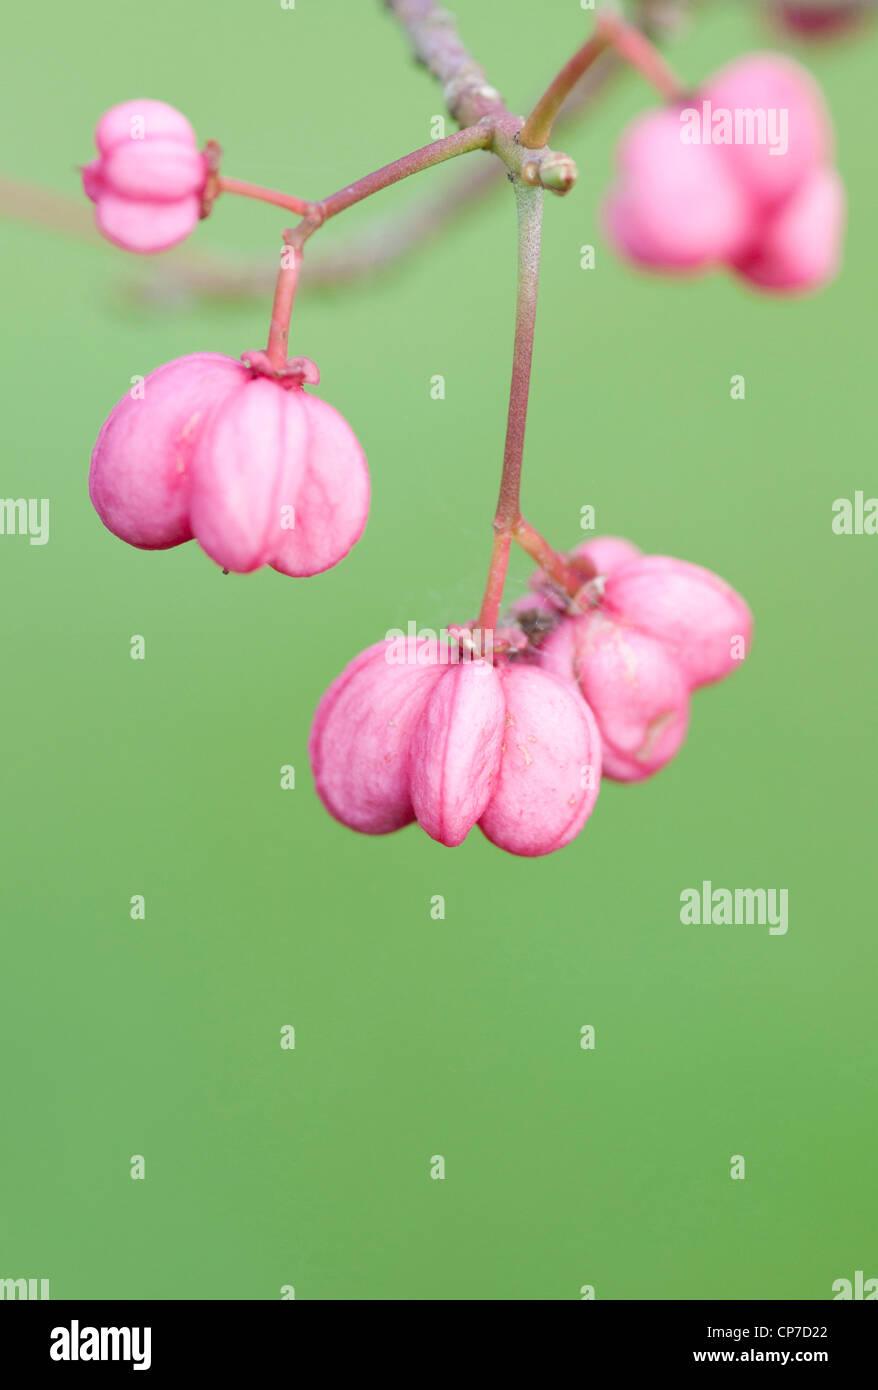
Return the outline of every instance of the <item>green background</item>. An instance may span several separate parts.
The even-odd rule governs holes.
[[[618,130],[654,99],[634,75],[621,79],[590,116],[555,141],[579,161],[578,188],[546,205],[545,253],[523,501],[530,519],[561,548],[579,540],[580,507],[595,505],[598,528],[712,567],[746,594],[757,619],[753,658],[729,682],[695,697],[691,734],[678,760],[645,786],[606,784],[587,830],[566,851],[535,862],[501,854],[477,832],[451,852],[413,828],[383,839],[360,838],[329,819],[313,791],[305,744],[318,695],[355,653],[409,619],[432,628],[475,616],[484,580],[504,427],[515,277],[513,200],[502,187],[396,271],[330,294],[301,291],[291,341],[321,365],[323,394],[351,420],[369,455],[375,492],[366,536],[337,570],[306,582],[268,573],[224,579],[194,544],[161,554],[131,550],[103,529],[87,498],[88,456],[100,423],[135,375],[196,349],[237,354],[265,343],[269,300],[140,302],[128,290],[153,270],[100,241],[4,221],[3,495],[51,498],[51,543],[3,536],[3,884],[0,1277],[50,1277],[52,1297],[277,1299],[287,1283],[304,1299],[578,1299],[585,1283],[601,1298],[830,1298],[836,1277],[876,1276],[874,842],[875,538],[832,534],[832,500],[874,486],[874,358],[866,305],[878,280],[874,126],[875,35],[802,51],[829,94],[851,210],[844,275],[823,295],[795,302],[758,298],[724,275],[684,284],[645,277],[617,263],[596,222]],[[442,99],[378,4],[302,0],[296,5],[164,0],[142,7],[91,0],[87,6],[19,7],[5,19],[2,155],[6,174],[74,195],[97,115],[116,101],[149,94],[172,102],[226,149],[226,173],[319,197],[428,139]],[[458,0],[462,33],[514,110],[523,110],[591,22],[574,2]],[[790,929],[681,926],[679,894],[701,883],[789,888]],[[672,49],[675,66],[692,81],[768,39],[746,4],[712,7]],[[272,263],[285,216],[259,204],[224,199],[188,249]],[[321,234],[337,244],[461,172],[450,166],[390,191]],[[523,592],[530,566],[515,556],[508,595]],[[146,895],[146,921],[130,920],[129,899]],[[729,1179],[731,1155],[746,1157],[746,1181]],[[146,1181],[130,1180],[131,1155],[146,1157]],[[296,790],[280,790],[281,765],[296,766]],[[596,269],[579,269],[584,243],[597,245]],[[146,637],[146,660],[129,659],[131,635]],[[446,896],[445,921],[430,919],[431,895]],[[433,1154],[446,1157],[446,1181],[429,1178]],[[735,373],[746,376],[746,401],[729,399]],[[582,1025],[595,1025],[596,1050],[580,1050]],[[446,376],[446,400],[430,399],[432,375]],[[285,1024],[296,1027],[296,1051],[279,1048]]]

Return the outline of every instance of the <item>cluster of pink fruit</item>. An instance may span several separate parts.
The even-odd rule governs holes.
[[[144,549],[170,548],[194,538],[219,566],[242,574],[267,565],[290,576],[311,576],[338,563],[362,534],[368,515],[370,484],[365,457],[353,431],[333,407],[303,389],[320,381],[316,365],[307,358],[293,358],[278,366],[262,351],[253,351],[239,361],[214,353],[193,353],[160,366],[123,397],[102,427],[92,455],[89,495],[104,524],[119,538]],[[122,103],[103,115],[94,134],[100,157],[82,170],[85,190],[95,203],[99,228],[110,239],[132,252],[164,250],[190,233],[201,215],[210,169],[186,117],[163,102],[145,100]]]
[[[143,549],[166,549],[195,538],[208,555],[227,570],[245,574],[265,565],[291,576],[310,576],[337,564],[361,535],[368,515],[370,485],[365,456],[350,426],[332,406],[304,391],[304,384],[318,382],[317,368],[306,358],[290,360],[281,376],[275,376],[262,351],[247,354],[241,363],[216,353],[196,353],[171,361],[152,372],[121,400],[103,425],[92,454],[90,497],[104,524],[121,539]]]
[[[549,549],[530,551],[546,566],[497,632],[488,657],[475,624],[456,630],[454,661],[435,639],[420,638],[406,662],[391,661],[385,641],[358,655],[327,691],[314,718],[310,752],[317,791],[334,817],[362,833],[386,833],[415,820],[437,841],[458,846],[474,825],[505,851],[533,857],[563,847],[581,830],[595,803],[602,774],[624,782],[647,778],[673,758],[687,733],[690,692],[725,676],[749,651],[752,618],[742,598],[708,570],[607,538],[589,542],[564,560]],[[308,358],[286,359],[286,329],[276,327],[281,304],[288,322],[295,280],[284,293],[280,276],[268,352],[251,352],[240,360],[200,352],[160,366],[117,404],[100,432],[92,457],[90,492],[96,510],[110,531],[136,547],[160,550],[194,538],[223,569],[244,573],[266,565],[294,577],[316,574],[341,560],[366,527],[370,479],[360,444],[340,414],[304,389],[320,379]],[[727,264],[757,287],[799,291],[823,283],[837,267],[844,197],[831,163],[831,128],[821,97],[806,73],[785,59],[759,56],[734,63],[696,94],[637,120],[621,145],[619,180],[605,207],[610,237],[630,258],[654,269],[677,271]],[[160,102],[139,100],[111,109],[96,128],[99,157],[83,172],[104,235],[129,250],[148,253],[173,245],[189,233],[215,197],[215,169],[183,115]],[[715,138],[714,115],[767,113],[783,113],[783,145]],[[488,610],[496,621],[506,560]],[[686,138],[684,125],[698,116],[698,138]]]
[[[514,626],[496,630],[500,654],[486,661],[482,633],[470,649],[461,639],[450,663],[432,637],[416,641],[403,664],[392,659],[388,641],[377,643],[354,659],[324,694],[313,723],[310,746],[315,785],[328,810],[345,825],[364,833],[387,833],[416,820],[436,841],[458,846],[476,823],[492,843],[517,855],[538,856],[563,847],[581,831],[595,804],[602,773],[616,780],[637,781],[654,774],[678,752],[688,728],[690,690],[726,676],[749,651],[753,619],[743,598],[709,570],[664,556],[645,556],[621,538],[600,538],[583,544],[568,559],[582,573],[583,587],[571,602],[538,571],[531,595],[517,601],[509,615]]]
[[[845,211],[844,189],[832,163],[832,125],[819,89],[802,67],[775,55],[753,55],[730,64],[695,93],[636,120],[624,136],[618,153],[618,179],[603,208],[608,234],[621,251],[643,266],[662,271],[691,272],[724,264],[758,287],[779,291],[808,291],[823,285],[837,273]]]

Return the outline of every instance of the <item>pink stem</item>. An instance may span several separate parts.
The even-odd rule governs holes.
[[[494,523],[495,536],[488,576],[478,626],[484,631],[496,627],[507,570],[511,540],[520,521],[520,485],[537,301],[541,238],[543,191],[517,181],[514,186],[518,213],[518,287],[513,362],[501,483]]]
[[[287,242],[286,238],[281,257],[281,267],[278,274],[272,309],[267,351],[272,368],[276,371],[283,370],[287,361],[291,314],[303,256],[301,247]]]
[[[519,142],[524,148],[539,149],[548,143],[553,124],[567,96],[582,76],[608,48],[612,47],[621,58],[636,69],[665,99],[675,99],[683,93],[683,86],[673,71],[643,32],[615,14],[605,13],[598,17],[594,33],[563,67],[533,109],[519,135]]]
[[[482,633],[492,630],[496,627],[502,601],[508,567],[512,536],[511,529],[495,531],[491,557],[485,589],[477,626]]]
[[[642,31],[629,24],[620,16],[607,12],[599,16],[598,27],[607,34],[613,47],[620,57],[637,70],[665,100],[674,100],[685,94],[685,86],[651,41]]]
[[[468,127],[416,150],[365,176],[311,207],[311,215],[315,217],[318,225],[382,189],[416,173],[462,154],[489,146],[493,137],[491,125],[487,122]]]
[[[469,127],[414,151],[363,177],[320,202],[311,202],[242,181],[221,176],[217,179],[217,191],[250,197],[297,212],[309,225],[299,237],[303,240],[327,220],[384,188],[413,174],[464,153],[489,146],[493,137],[492,127],[487,122]]]
[[[308,216],[314,205],[307,201],[250,183],[220,175],[217,180],[217,191],[256,199],[277,206],[285,208],[302,216]]]
[[[576,594],[593,574],[587,573],[585,565],[580,569],[569,564],[564,557],[554,550],[544,538],[522,517],[513,533],[513,538],[535,561],[558,587],[571,596]]]

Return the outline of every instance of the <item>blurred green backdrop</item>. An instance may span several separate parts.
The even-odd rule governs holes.
[[[333,294],[301,292],[292,345],[320,363],[323,393],[351,420],[369,454],[375,491],[367,535],[338,570],[312,580],[223,577],[194,545],[151,555],[128,548],[103,529],[87,498],[88,456],[99,425],[135,375],[195,349],[239,354],[266,341],[269,300],[143,306],[125,293],[142,268],[107,244],[4,221],[3,495],[51,499],[51,543],[3,536],[5,822],[0,1277],[50,1277],[52,1297],[277,1298],[286,1284],[304,1299],[577,1299],[585,1283],[601,1298],[831,1298],[834,1278],[876,1275],[874,846],[875,537],[833,535],[831,501],[874,486],[874,356],[865,308],[878,280],[873,100],[876,35],[851,42],[800,50],[829,93],[852,208],[845,271],[828,293],[796,303],[758,299],[726,277],[679,284],[637,275],[614,260],[596,222],[617,131],[653,98],[631,75],[558,143],[579,160],[580,184],[568,199],[549,199],[523,506],[559,547],[581,540],[580,507],[595,505],[598,528],[712,567],[745,593],[757,617],[753,659],[725,685],[695,697],[692,732],[678,761],[640,788],[606,784],[588,829],[567,851],[536,862],[505,857],[476,832],[454,853],[413,829],[385,839],[358,838],[331,821],[314,795],[305,748],[320,692],[356,652],[408,620],[434,627],[474,615],[483,584],[502,445],[513,317],[514,209],[503,187],[397,271]],[[442,99],[378,4],[300,0],[294,11],[222,0],[159,0],[145,8],[92,0],[87,7],[18,8],[6,18],[2,152],[6,174],[74,194],[98,114],[117,100],[152,94],[182,107],[202,137],[221,140],[227,173],[317,197],[427,140]],[[571,0],[458,0],[462,32],[515,111],[523,108],[583,36],[590,17]],[[707,878],[716,885],[789,888],[790,929],[681,926],[679,893]],[[712,6],[671,52],[692,81],[768,38],[746,4]],[[272,262],[285,216],[263,206],[225,199],[188,248]],[[456,178],[448,166],[386,193],[322,234],[328,244]],[[509,597],[524,590],[529,564],[515,558]],[[580,246],[597,245],[596,269],[580,269]],[[730,1180],[731,1155],[746,1157],[746,1181]],[[296,790],[280,790],[281,765],[296,766]],[[129,659],[131,635],[146,637],[146,660]],[[731,375],[745,375],[746,400],[730,400]],[[146,920],[130,920],[131,895],[145,895]],[[131,1155],[146,1157],[146,1181],[131,1181]],[[446,920],[431,920],[432,895],[446,896]],[[430,399],[433,375],[446,376],[446,400]],[[583,1025],[596,1027],[595,1051],[579,1048]],[[282,1026],[296,1027],[295,1051],[280,1049]],[[435,1154],[446,1158],[445,1181],[429,1178]]]

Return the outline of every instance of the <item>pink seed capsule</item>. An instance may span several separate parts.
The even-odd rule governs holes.
[[[679,112],[675,107],[650,113],[636,120],[623,136],[617,159],[618,178],[604,205],[604,224],[611,241],[623,254],[642,265],[659,271],[690,272],[716,265],[739,251],[753,237],[755,225],[751,202],[712,146],[684,143]]]
[[[297,493],[294,527],[282,527],[279,544],[275,547],[270,564],[279,572],[293,576],[311,576],[329,569],[342,559],[363,534],[369,514],[370,478],[365,455],[353,431],[341,414],[325,401],[300,389],[287,391],[288,411],[297,407],[303,418],[307,444],[302,452],[302,474]]]
[[[617,623],[596,610],[581,618],[567,619],[540,649],[541,666],[575,683],[594,716],[601,735],[603,773],[616,780],[639,781],[653,775],[676,755],[685,738],[689,720],[689,697],[685,679],[673,655],[660,642],[633,627]]]
[[[480,657],[448,665],[447,650],[431,639],[408,644],[406,661],[389,660],[392,649],[380,642],[356,658],[326,692],[314,717],[309,747],[316,788],[330,813],[348,827],[376,835],[397,829],[416,818],[431,837],[448,846],[460,845],[476,822],[490,841],[511,853],[528,856],[546,854],[567,844],[581,829],[593,809],[600,785],[601,739],[590,710],[572,685],[520,658],[507,658],[495,667]]]
[[[754,53],[735,60],[711,77],[691,101],[697,110],[704,101],[709,102],[715,137],[727,111],[729,138],[723,143],[710,146],[750,201],[755,214],[779,207],[816,169],[826,167],[833,157],[834,138],[831,120],[821,90],[809,72],[791,59],[775,53]]]
[[[627,259],[657,271],[695,271],[726,264],[758,289],[788,293],[817,289],[838,273],[845,217],[844,191],[832,165],[834,141],[831,121],[819,88],[806,70],[784,56],[758,52],[733,61],[687,98],[637,119],[623,136],[619,151],[617,180],[605,203],[605,223],[610,239]]]
[[[846,200],[842,181],[834,169],[817,169],[807,178],[771,220],[761,240],[733,262],[740,274],[755,286],[771,290],[794,292],[812,291],[834,279],[840,267]]]
[[[205,155],[198,149],[196,137],[186,117],[164,102],[145,99],[121,103],[103,114],[96,128],[95,141],[100,155],[82,170],[84,192],[95,203],[97,224],[103,235],[124,249],[142,254],[164,250],[184,239],[198,222],[208,173]]]
[[[414,730],[410,752],[410,784],[412,804],[419,824],[433,838],[450,847],[460,844],[485,811],[497,786],[506,718],[506,708],[501,678],[493,666],[483,660],[466,661],[447,670],[432,689]]]
[[[205,552],[223,568],[244,574],[269,563],[281,545],[281,526],[286,515],[295,521],[295,509],[308,443],[305,416],[282,388],[265,376],[243,381],[213,412],[200,433],[192,458],[191,521],[194,535]]]
[[[89,487],[91,500],[105,526],[123,541],[146,550],[173,547],[193,538],[190,518],[191,462],[196,439],[208,413],[249,377],[241,363],[217,353],[196,353],[170,361],[149,374],[121,399],[102,426],[92,454]]]
[[[350,427],[329,404],[305,392],[303,382],[317,380],[316,367],[299,358],[279,380],[217,354],[192,354],[157,369],[117,405],[102,428],[92,458],[90,492],[98,514],[115,535],[145,549],[172,546],[194,537],[209,556],[225,569],[245,574],[266,564],[290,575],[313,575],[339,562],[362,534],[368,516],[369,476],[364,454]]]
[[[720,577],[703,567],[665,556],[645,556],[608,577],[601,602],[601,611],[621,624],[631,626],[661,642],[676,659],[690,688],[718,681],[735,669],[748,653],[752,637],[752,616],[744,599]]]
[[[506,709],[501,765],[496,789],[478,825],[490,842],[511,853],[528,857],[546,854],[565,846],[581,831],[594,806],[600,786],[601,740],[591,710],[570,685],[549,672],[527,664],[511,662],[499,668]]]
[[[429,639],[416,642],[412,659],[401,663],[389,661],[390,646],[384,641],[372,645],[350,663],[323,695],[315,714],[308,747],[316,789],[330,814],[349,828],[368,834],[386,834],[411,822],[415,816],[410,790],[410,746],[414,730],[433,688],[449,669],[440,662],[439,642]]]

